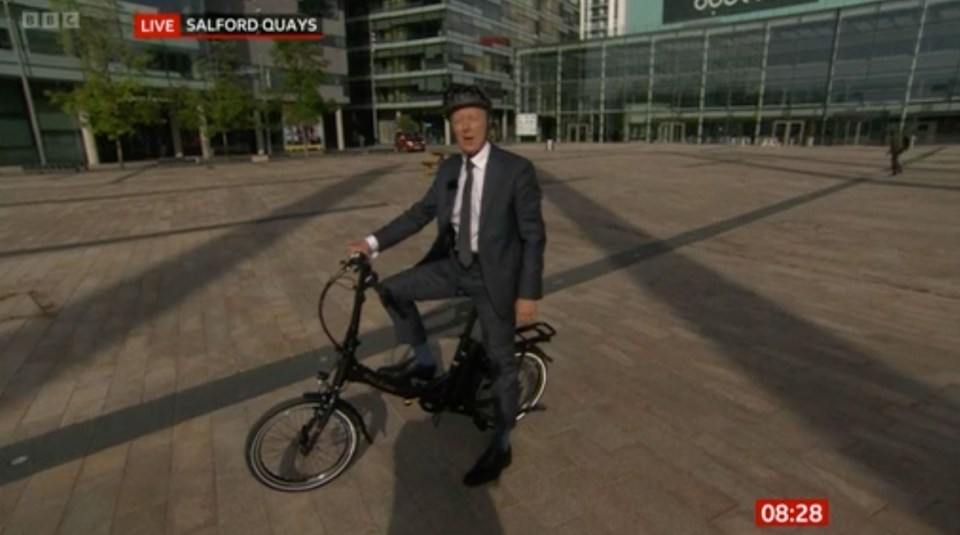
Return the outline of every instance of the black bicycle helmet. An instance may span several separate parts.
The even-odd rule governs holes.
[[[445,117],[449,118],[456,110],[466,107],[480,107],[484,109],[489,113],[493,107],[491,102],[482,89],[475,85],[451,84],[447,89],[444,94],[443,104]]]

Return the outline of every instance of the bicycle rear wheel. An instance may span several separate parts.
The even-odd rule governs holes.
[[[280,403],[268,411],[252,428],[247,439],[247,464],[253,475],[264,484],[273,489],[290,492],[297,492],[315,489],[331,482],[347,468],[357,452],[359,441],[358,427],[351,417],[338,407],[334,409],[324,426],[318,424],[323,409],[318,401],[298,398]]]
[[[520,362],[518,367],[519,409],[516,420],[521,421],[526,414],[537,407],[545,391],[547,383],[547,365],[545,360],[536,349],[515,353]],[[478,412],[491,422],[494,415],[494,402],[492,388],[492,383],[489,378],[484,378],[478,389],[476,397]]]
[[[520,388],[519,399],[519,409],[517,420],[521,420],[529,411],[537,407],[545,391],[547,383],[547,366],[544,358],[538,353],[531,351],[526,351],[519,355],[520,361],[518,380]]]

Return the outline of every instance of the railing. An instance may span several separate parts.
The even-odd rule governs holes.
[[[375,6],[370,9],[370,14],[375,14],[427,6],[442,4],[442,0],[386,0],[379,6]]]

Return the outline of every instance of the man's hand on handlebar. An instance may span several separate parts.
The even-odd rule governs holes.
[[[358,253],[370,258],[372,257],[372,250],[369,244],[366,240],[358,240],[353,242],[352,242],[347,245],[347,251],[351,256]]]

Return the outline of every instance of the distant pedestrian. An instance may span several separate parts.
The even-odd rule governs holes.
[[[891,171],[893,176],[903,172],[903,167],[899,160],[901,154],[909,148],[910,143],[910,139],[908,136],[895,133],[891,136],[890,146],[888,152],[891,158]]]

